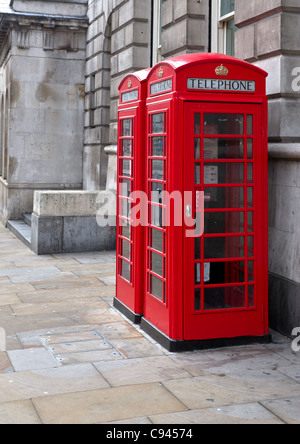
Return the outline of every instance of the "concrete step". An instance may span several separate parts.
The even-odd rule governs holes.
[[[31,227],[31,213],[26,213],[24,214],[23,214],[22,218],[25,223],[29,226]]]
[[[31,248],[31,227],[26,223],[22,220],[9,220],[7,223],[7,228],[20,240],[29,248]]]

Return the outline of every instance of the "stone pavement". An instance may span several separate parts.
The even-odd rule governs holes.
[[[292,352],[291,341],[275,334],[275,343],[177,354],[167,352],[139,329],[128,321],[111,306],[115,290],[115,252],[105,252],[36,256],[7,230],[0,225],[0,348],[5,351],[0,351],[0,423],[5,424],[109,424],[183,424],[260,423],[267,424],[300,423],[300,353]],[[3,343],[4,330],[6,335],[6,348]]]

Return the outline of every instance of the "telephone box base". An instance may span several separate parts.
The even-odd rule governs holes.
[[[113,301],[113,306],[124,315],[132,322],[135,324],[139,324],[141,323],[142,315],[137,314],[135,313],[126,306],[119,300],[115,297]]]
[[[272,342],[272,336],[269,334],[262,336],[253,336],[229,338],[221,338],[205,340],[189,340],[185,341],[173,340],[160,331],[148,321],[143,318],[141,320],[141,329],[149,335],[170,352],[182,352],[198,350],[203,350],[235,346],[250,345],[255,343],[262,344],[268,344]]]

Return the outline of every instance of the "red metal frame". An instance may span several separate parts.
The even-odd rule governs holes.
[[[253,336],[261,336],[267,333],[265,327],[267,316],[267,308],[264,297],[267,288],[266,273],[264,272],[264,278],[258,278],[261,267],[260,258],[264,256],[266,226],[261,223],[264,216],[264,208],[259,201],[259,196],[265,185],[265,171],[260,167],[264,161],[264,157],[261,139],[261,105],[216,104],[204,103],[193,104],[187,103],[185,107],[185,121],[187,130],[187,144],[185,160],[185,189],[195,189],[193,174],[188,174],[194,161],[194,151],[193,118],[194,113],[200,113],[202,117],[211,113],[237,113],[244,116],[245,127],[242,135],[234,136],[216,134],[208,135],[200,134],[202,150],[204,140],[216,137],[225,142],[231,139],[243,140],[243,158],[227,159],[204,159],[203,151],[200,160],[195,161],[201,165],[201,183],[195,187],[203,192],[207,188],[221,192],[225,191],[225,208],[205,209],[205,214],[218,217],[221,213],[225,213],[225,223],[228,232],[206,233],[200,238],[201,250],[201,257],[195,262],[201,266],[201,275],[204,276],[204,264],[211,266],[225,264],[224,283],[207,284],[203,281],[195,286],[195,278],[192,271],[191,262],[195,261],[195,244],[194,239],[185,238],[185,265],[184,294],[189,296],[184,298],[185,304],[185,317],[184,338],[188,340],[209,339],[224,337]],[[204,184],[204,167],[217,164],[219,168],[224,167],[227,171],[225,183]],[[206,309],[205,304],[205,291],[213,290],[224,290],[225,297],[224,304],[229,307]],[[225,241],[224,254],[217,258],[207,257],[205,242],[217,239]],[[252,135],[247,135],[246,124],[248,114],[254,116],[254,131]],[[254,140],[253,158],[247,159],[247,140]],[[195,292],[197,288],[201,295],[200,305],[197,310],[192,296]],[[254,204],[248,205],[248,188],[253,188]],[[248,212],[254,215],[253,228],[248,227]],[[234,194],[241,195],[241,201],[234,199],[234,205],[227,205]],[[254,296],[254,307],[249,299],[250,290],[255,289]],[[248,263],[254,267],[254,281],[252,274],[248,276]],[[243,227],[239,226],[240,222],[234,217],[238,214],[243,216]],[[254,237],[254,249],[250,246],[249,239],[253,242]],[[228,226],[232,223],[232,217],[234,223],[230,230]],[[237,275],[243,271],[243,278]],[[267,270],[267,264],[264,264],[264,271]]]
[[[117,256],[116,279],[116,292],[115,305],[135,321],[138,322],[143,313],[143,303],[145,256],[143,239],[145,235],[143,226],[133,226],[129,211],[134,203],[131,197],[132,192],[145,190],[145,158],[143,153],[145,142],[145,105],[147,82],[147,78],[150,68],[125,77],[119,86],[120,96],[118,119],[118,164],[117,175],[118,179],[117,192]],[[130,185],[127,197],[123,196],[122,182]],[[130,122],[131,131],[125,134],[123,132],[124,121],[127,126]],[[125,164],[128,171],[122,170]],[[124,222],[127,226],[123,227]]]
[[[152,114],[166,113],[167,131],[163,135],[166,139],[166,149],[164,186],[169,193],[189,191],[195,193],[195,189],[206,192],[207,203],[215,191],[223,192],[226,205],[214,210],[206,209],[206,214],[225,213],[225,228],[223,233],[204,233],[200,240],[201,257],[195,262],[195,239],[186,237],[187,226],[177,227],[173,223],[165,229],[166,240],[163,255],[165,261],[164,292],[163,299],[151,293],[147,278],[152,271],[149,252],[147,256],[145,285],[144,320],[171,340],[184,341],[204,340],[250,336],[261,337],[268,334],[267,227],[267,103],[265,91],[266,73],[254,66],[233,58],[214,54],[194,54],[171,59],[156,65],[149,74],[147,107],[147,154],[151,153],[152,130],[150,122]],[[203,115],[209,113],[238,114],[244,117],[243,134],[222,135],[218,134],[203,134]],[[238,79],[255,83],[255,91],[240,92],[230,91],[197,91],[187,88],[189,78],[216,79],[215,86],[220,79],[234,82]],[[233,152],[239,150],[243,140],[243,153],[236,158],[226,159],[204,159],[204,139],[236,140],[237,146],[233,145]],[[210,286],[204,283],[205,264],[216,265],[224,269],[224,283],[215,283]],[[203,296],[211,289],[224,295],[224,308],[208,310]],[[205,245],[212,240],[224,244],[225,257],[205,258]],[[204,177],[223,169],[225,177],[221,182],[204,184]],[[199,113],[201,117],[201,132],[194,134],[194,113]],[[195,138],[200,140],[201,158],[195,162],[194,155]],[[247,136],[246,125],[248,115],[253,116],[253,134]],[[253,141],[253,158],[247,158],[247,140]],[[248,194],[252,190],[254,198],[253,207],[247,207]],[[200,180],[195,188],[195,163],[199,168]],[[195,308],[195,289],[200,289],[199,307]],[[151,251],[148,229],[145,240],[145,251]],[[202,282],[195,286],[195,276],[201,270]],[[148,156],[147,169],[147,181],[151,181],[151,173]],[[200,270],[195,270],[195,263],[200,264]],[[194,196],[193,214],[196,209]],[[184,219],[185,208],[181,208]],[[149,203],[151,198],[147,189]],[[228,70],[219,70],[223,66]],[[242,238],[240,244],[235,243]]]

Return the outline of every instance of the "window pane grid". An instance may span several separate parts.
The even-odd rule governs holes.
[[[195,113],[193,145],[195,173],[195,191],[205,191],[205,230],[203,236],[195,241],[194,283],[195,287],[195,311],[250,309],[254,307],[254,231],[253,221],[254,195],[254,153],[253,116],[245,113],[236,115],[228,113],[219,114]]]
[[[131,201],[130,195],[133,190],[134,186],[133,172],[134,166],[134,140],[133,136],[134,132],[134,122],[133,118],[127,118],[120,121],[120,141],[119,164],[119,202],[120,212],[118,234],[118,275],[130,283],[133,283],[133,264],[134,260],[133,255],[132,220],[129,218],[132,200]]]
[[[164,227],[164,219],[166,206],[163,201],[163,193],[166,189],[166,149],[167,145],[166,132],[166,112],[160,112],[149,115],[149,124],[150,132],[148,140],[148,198],[149,216],[147,256],[147,283],[148,293],[159,300],[164,304],[166,303],[166,231]]]

